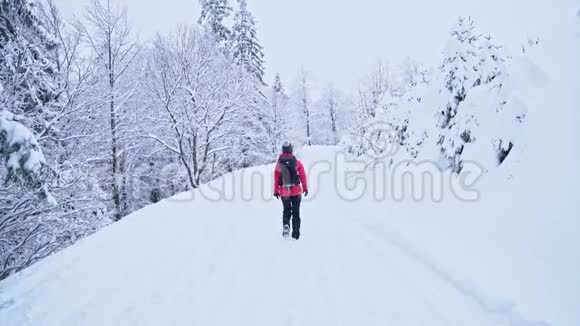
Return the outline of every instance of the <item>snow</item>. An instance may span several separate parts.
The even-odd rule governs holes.
[[[41,152],[35,137],[31,131],[14,119],[14,116],[10,113],[6,111],[0,111],[0,133],[4,133],[5,145],[8,148],[19,144],[18,150],[9,153],[6,160],[6,165],[8,169],[17,169],[22,168],[26,171],[36,173],[41,169],[42,165],[47,163],[42,152]]]
[[[368,194],[349,201],[342,191],[356,190],[337,183],[354,170],[338,168],[336,147],[310,147],[299,150],[297,156],[304,161],[310,176],[310,196],[304,200],[302,238],[298,241],[281,240],[281,204],[271,197],[272,164],[231,173],[191,193],[184,193],[143,209],[0,283],[0,325],[341,325],[440,325],[577,326],[580,318],[576,305],[580,300],[580,256],[577,232],[580,228],[578,194],[580,156],[576,142],[579,113],[576,108],[580,98],[576,90],[580,77],[576,73],[579,43],[569,34],[547,40],[548,45],[529,50],[526,57],[516,58],[509,73],[511,83],[505,92],[512,98],[500,113],[511,115],[527,114],[523,132],[512,133],[511,127],[496,123],[504,120],[491,113],[478,115],[480,123],[497,129],[473,129],[479,141],[499,134],[506,139],[520,139],[521,143],[499,168],[490,169],[476,186],[481,196],[476,202],[460,201],[445,182],[442,201],[392,200],[377,201]],[[473,88],[461,107],[469,113],[491,107],[488,84]],[[464,155],[483,162],[491,156],[487,142],[477,142]],[[370,186],[378,184],[377,176],[368,171],[354,181]],[[410,171],[425,167],[409,166]]]
[[[351,202],[338,199],[333,184],[335,177],[326,167],[334,165],[337,147],[313,147],[300,150],[298,155],[304,162],[315,185],[303,203],[303,230],[299,242],[281,239],[280,203],[269,196],[273,165],[251,168],[227,175],[191,193],[184,193],[143,209],[0,283],[0,325],[340,325],[510,325],[514,326],[551,325],[574,325],[567,315],[553,316],[548,309],[574,302],[551,290],[558,281],[536,268],[544,262],[534,262],[537,247],[527,248],[524,242],[542,229],[519,216],[512,216],[510,221],[491,216],[493,207],[477,213],[473,206],[448,199],[444,205],[424,203],[415,206],[410,202],[374,202],[370,197]],[[466,209],[479,217],[463,215]],[[450,206],[456,210],[456,214],[448,215]],[[564,292],[577,298],[579,292]],[[522,234],[509,233],[518,229]]]
[[[460,111],[476,141],[465,148],[464,159],[478,162],[487,169],[482,179],[473,178],[477,201],[464,199],[452,186],[466,176],[443,175],[442,200],[417,199],[406,194],[409,180],[391,170],[387,185],[373,169],[353,174],[365,163],[339,166],[342,155],[337,147],[309,147],[297,151],[309,171],[310,195],[303,202],[302,239],[294,242],[281,239],[281,204],[272,198],[272,164],[230,173],[192,192],[183,193],[141,210],[62,251],[0,282],[0,325],[320,325],[429,325],[576,326],[580,324],[580,290],[579,213],[578,193],[580,157],[577,127],[580,123],[578,59],[580,55],[580,22],[574,17],[574,26],[541,38],[541,46],[530,46],[524,55],[512,57],[502,92],[494,95],[493,85],[483,84],[470,89]],[[3,112],[0,123],[8,144],[25,143],[38,147],[31,133]],[[496,137],[518,144],[500,167],[496,166],[493,148]],[[395,198],[395,193],[378,202],[371,190],[378,185],[403,190],[403,198]],[[418,139],[431,129],[432,119],[411,120]],[[32,151],[23,167],[33,170],[44,161],[41,151]],[[498,113],[490,110],[498,96],[509,99]],[[411,116],[410,107],[400,107],[395,118],[403,120]],[[7,160],[8,167],[16,167],[25,154],[17,154]],[[427,167],[412,164],[403,172],[422,173]],[[429,159],[431,144],[425,144],[420,159]],[[433,110],[433,94],[428,94],[424,110]],[[525,115],[525,123],[520,127],[510,117]],[[433,92],[427,88],[417,94]],[[362,197],[355,192],[365,190]]]

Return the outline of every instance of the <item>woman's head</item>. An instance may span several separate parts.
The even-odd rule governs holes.
[[[282,153],[285,153],[289,154],[293,153],[293,147],[291,143],[287,141],[283,143],[282,148]]]

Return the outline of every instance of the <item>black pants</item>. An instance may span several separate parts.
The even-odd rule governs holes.
[[[300,215],[300,211],[301,195],[296,196],[288,197],[282,197],[282,201],[284,209],[283,210],[283,225],[290,225],[290,219],[292,216],[292,237],[298,239],[300,235],[300,226],[301,222]]]

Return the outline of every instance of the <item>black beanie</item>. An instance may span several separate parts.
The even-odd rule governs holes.
[[[282,146],[282,153],[287,153],[291,154],[293,151],[293,147],[291,143],[287,142],[285,142]]]

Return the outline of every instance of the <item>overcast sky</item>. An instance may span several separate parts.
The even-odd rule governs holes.
[[[355,87],[360,79],[380,60],[394,65],[407,56],[429,64],[438,63],[449,29],[459,15],[468,15],[474,18],[480,32],[494,36],[500,43],[515,49],[528,37],[536,37],[541,25],[568,10],[574,0],[360,0],[247,0],[258,23],[258,32],[266,53],[267,82],[278,71],[290,90],[302,65],[307,69],[320,87],[332,83],[346,91]],[[127,8],[130,21],[142,40],[146,40],[156,33],[170,33],[179,23],[193,23],[197,21],[200,12],[198,0],[116,0]],[[90,0],[54,0],[66,15],[80,15]],[[236,5],[235,0],[230,0],[231,5]]]

